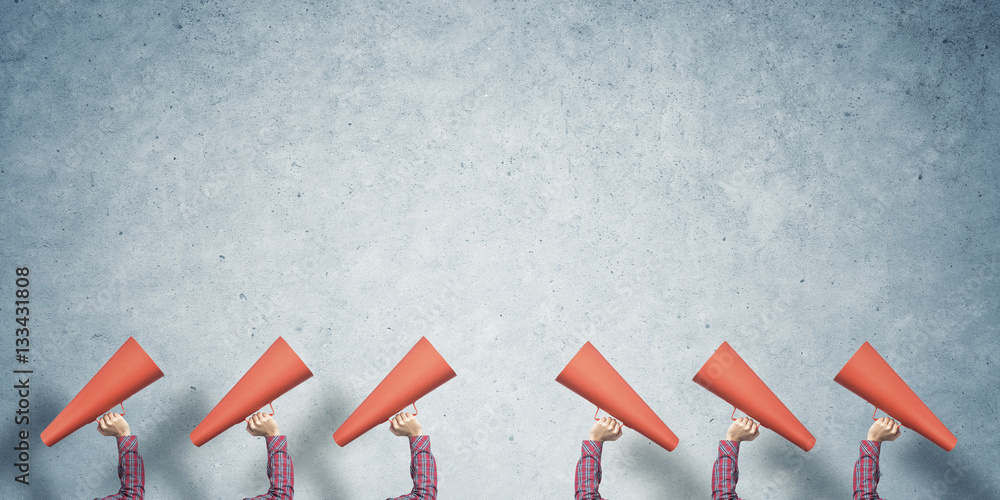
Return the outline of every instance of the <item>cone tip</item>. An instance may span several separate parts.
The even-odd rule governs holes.
[[[806,446],[802,447],[803,450],[807,452],[811,450],[814,446],[816,442],[816,438],[812,436],[810,436],[810,438],[807,443]]]

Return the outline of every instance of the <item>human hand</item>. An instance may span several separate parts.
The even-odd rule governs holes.
[[[123,437],[130,435],[130,429],[128,423],[120,413],[109,412],[98,419],[98,429],[99,433],[105,436]]]
[[[888,417],[882,417],[874,422],[870,428],[867,437],[869,441],[875,441],[879,442],[888,441],[892,441],[900,436],[900,424]]]
[[[622,436],[622,424],[618,421],[611,417],[603,417],[595,423],[590,431],[589,438],[593,441],[603,442],[608,441],[614,441]]]
[[[415,416],[405,412],[401,412],[390,419],[390,432],[397,436],[403,436],[414,437],[422,435],[422,428]]]
[[[250,417],[247,421],[246,431],[254,436],[265,437],[270,437],[280,435],[278,425],[271,415],[264,412],[258,412]]]
[[[727,431],[726,436],[726,440],[739,442],[746,441],[753,441],[759,434],[759,423],[748,417],[740,417],[733,422]]]

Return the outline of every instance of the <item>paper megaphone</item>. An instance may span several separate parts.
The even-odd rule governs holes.
[[[672,451],[677,446],[679,439],[609,363],[590,342],[586,342],[579,352],[575,355],[557,377],[556,381],[563,385],[620,421],[624,425],[635,430],[668,451]]]
[[[787,408],[726,341],[720,346],[694,377],[693,381],[704,387],[757,421],[762,426],[772,430],[807,452],[814,446],[816,439]]]
[[[41,441],[50,447],[85,425],[93,422],[100,416],[163,376],[162,372],[133,337],[129,337],[126,341],[46,428],[41,434]]]
[[[902,425],[915,431],[947,451],[951,451],[957,445],[957,439],[930,410],[914,392],[869,343],[865,342],[835,377],[835,381],[893,417]]]
[[[336,443],[342,447],[391,417],[457,375],[426,338],[422,337],[361,404],[333,434]]]
[[[190,434],[191,441],[199,447],[276,399],[313,375],[311,372],[283,338],[279,336],[276,340]]]

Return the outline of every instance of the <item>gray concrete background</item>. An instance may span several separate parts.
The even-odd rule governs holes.
[[[742,449],[740,493],[749,498],[849,498],[852,466],[872,408],[831,379],[864,340],[869,340],[959,438],[950,454],[910,431],[884,447],[880,493],[887,498],[1000,498],[996,423],[1000,220],[998,157],[999,10],[995,2],[780,2],[213,2],[89,2],[4,0],[0,16],[0,211],[5,382],[12,397],[14,267],[31,266],[32,485],[21,487],[5,464],[0,498],[87,498],[116,490],[114,442],[87,428],[46,449],[36,436],[129,335],[135,336],[167,375],[126,404],[146,464],[148,499],[243,498],[266,490],[264,443],[235,428],[197,449],[186,436],[278,335],[284,336],[316,374],[275,406],[295,464],[298,499],[383,498],[409,490],[407,444],[381,428],[340,449],[330,435],[416,340],[425,334],[460,374],[418,405],[439,465],[441,498],[571,498],[574,466],[594,408],[553,379],[584,341],[591,340],[682,440],[671,454],[631,431],[605,448],[603,494],[611,498],[710,498],[710,469],[732,408],[689,380],[720,343],[727,339],[819,440],[807,454],[769,431]],[[3,464],[12,463],[14,398],[4,396]]]

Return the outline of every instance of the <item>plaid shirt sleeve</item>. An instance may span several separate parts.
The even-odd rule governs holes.
[[[581,456],[576,465],[575,478],[575,500],[603,500],[598,491],[602,475],[602,471],[600,462],[602,453],[603,442],[588,440],[584,440],[582,445]]]
[[[437,483],[436,462],[430,450],[429,436],[409,437],[411,456],[410,472],[413,482],[413,490],[408,494],[386,500],[435,500],[437,496]]]
[[[136,436],[131,435],[117,438],[117,443],[119,455],[118,473],[122,487],[117,494],[104,497],[100,500],[142,500],[144,496],[144,467],[142,459],[138,451],[138,440]]]
[[[267,474],[271,485],[267,493],[246,500],[289,500],[293,498],[294,477],[293,464],[287,452],[287,440],[285,435],[265,437],[268,455]]]
[[[714,464],[712,474],[712,495],[713,500],[740,500],[735,492],[735,488],[738,481],[738,463],[739,441],[720,440],[718,456]]]
[[[854,466],[853,481],[854,500],[881,500],[876,491],[878,482],[880,478],[879,462],[880,446],[881,443],[876,441],[861,441],[860,451],[860,455]]]

